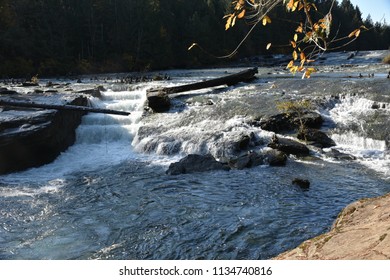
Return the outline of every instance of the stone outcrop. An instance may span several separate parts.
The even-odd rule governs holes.
[[[276,136],[274,136],[272,140],[268,145],[268,147],[278,150],[286,154],[290,155],[290,154],[298,156],[305,156],[309,155],[310,151],[307,147],[307,146],[303,144],[293,140],[285,138],[280,138]]]
[[[44,110],[20,108],[4,108],[0,118],[0,174],[24,170],[28,168],[40,166],[51,162],[61,153],[74,143],[75,139],[75,130],[80,123],[81,119],[85,112],[54,110]],[[83,106],[87,106],[87,98],[83,96],[73,95],[66,95],[67,100],[63,99],[64,95],[52,96],[54,95],[47,96],[48,101],[64,104]],[[35,96],[29,95],[27,99],[32,100],[38,99],[45,102],[45,96]],[[16,97],[24,100],[27,98],[24,94]]]
[[[323,123],[323,119],[319,113],[313,112],[307,112],[299,118],[296,113],[292,113],[288,114],[284,113],[279,114],[264,118],[257,122],[253,123],[253,125],[261,127],[264,130],[271,131],[277,133],[279,133],[296,130],[301,126],[301,120],[305,127],[312,128],[317,128],[317,129],[321,127]]]
[[[327,148],[331,147],[336,146],[336,143],[325,133],[319,130],[311,128],[308,128],[298,132],[297,139],[303,140],[309,142],[314,146],[321,148]]]
[[[179,161],[171,164],[166,172],[167,174],[172,175],[187,174],[191,173],[211,171],[222,170],[230,170],[229,166],[225,164],[219,162],[211,155],[204,155],[190,154]]]
[[[304,242],[296,248],[290,251],[281,254],[274,258],[278,260],[390,260],[390,194],[381,197],[368,199],[363,199],[353,203],[346,207],[339,215],[329,232]]]

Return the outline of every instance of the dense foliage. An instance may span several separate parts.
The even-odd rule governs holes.
[[[223,17],[231,11],[231,0],[58,0],[0,0],[0,77],[32,76],[37,74],[41,76],[54,75],[158,69],[177,67],[195,67],[220,61],[211,55],[196,49],[188,51],[188,47],[195,41],[207,52],[218,56],[230,53],[239,43],[251,27],[243,21],[237,22],[235,28],[225,31],[226,23]],[[286,13],[286,8],[282,4],[271,11],[269,15],[273,24],[258,27],[245,42],[239,50],[235,58],[270,52],[291,52],[290,39],[300,21],[299,14]],[[351,50],[376,49],[388,49],[390,42],[390,27],[382,23],[373,23],[370,18],[363,20],[360,10],[351,4],[349,0],[344,0],[332,9],[333,21],[332,32],[345,37],[353,30],[363,25],[371,30],[362,32],[359,39],[346,47]],[[316,0],[316,7],[325,14],[331,1]],[[266,50],[266,46],[271,41],[273,45],[272,50]]]

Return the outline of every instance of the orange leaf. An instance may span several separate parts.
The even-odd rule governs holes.
[[[359,29],[357,29],[353,31],[348,35],[349,38],[356,37],[356,38],[359,37],[359,36],[361,32],[361,30]]]
[[[305,61],[306,59],[306,57],[304,53],[302,52],[301,51],[300,56],[301,61]]]
[[[237,16],[238,19],[240,19],[244,17],[245,15],[246,11],[244,8]]]
[[[295,49],[297,45],[296,46],[296,42],[292,41],[290,41],[291,44],[294,49]]]

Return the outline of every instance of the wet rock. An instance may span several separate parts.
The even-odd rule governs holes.
[[[336,146],[336,143],[328,136],[323,132],[316,129],[313,129],[309,128],[300,131],[297,136],[298,139],[311,142],[312,145],[321,148],[327,148],[331,147]]]
[[[310,188],[310,181],[308,180],[299,178],[295,178],[294,180],[293,178],[292,184],[295,185],[299,186],[302,189],[306,190]]]
[[[273,150],[270,150],[265,153],[266,161],[271,166],[285,166],[287,161],[287,155],[283,152],[277,150],[271,149]]]
[[[191,154],[182,159],[178,162],[171,164],[166,172],[166,174],[170,175],[189,174],[189,173],[204,172],[219,170],[226,170],[227,172],[231,168],[225,164],[219,162],[211,155],[203,155]]]
[[[345,153],[343,153],[339,151],[336,149],[330,149],[330,151],[328,151],[324,154],[328,157],[340,160],[356,160],[356,157],[352,155]]]
[[[34,87],[39,86],[39,84],[35,82],[23,82],[22,85],[24,87]]]
[[[152,91],[154,92],[149,92],[147,93],[148,105],[154,112],[159,112],[157,113],[169,111],[170,107],[171,107],[171,103],[170,99],[167,94],[162,91]]]
[[[285,138],[279,138],[275,136],[274,136],[272,140],[268,145],[268,147],[278,150],[285,153],[286,154],[291,154],[299,156],[304,156],[309,155],[310,151],[307,147],[307,146],[303,144],[293,140]]]
[[[6,88],[0,88],[0,94],[8,95],[12,95],[17,94],[17,92],[13,90],[9,90]]]
[[[307,112],[299,118],[296,113],[286,114],[285,113],[281,114],[274,115],[270,117],[261,120],[256,124],[264,130],[270,131],[278,133],[296,130],[301,126],[301,120],[305,127],[312,128],[320,128],[323,123],[323,119],[319,113],[313,112]]]
[[[262,154],[252,151],[246,154],[239,157],[238,158],[230,159],[228,163],[231,168],[234,169],[242,170],[242,169],[255,167],[260,165],[264,165],[266,161],[266,156]]]
[[[249,135],[242,134],[236,143],[236,149],[241,151],[244,150],[248,149],[251,139]]]

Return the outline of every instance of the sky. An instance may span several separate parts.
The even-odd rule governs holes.
[[[390,22],[390,0],[350,0],[353,5],[357,5],[362,13],[362,18],[365,20],[369,13],[370,14],[373,21],[375,22],[380,21],[384,17],[386,20],[386,22],[389,26]]]

